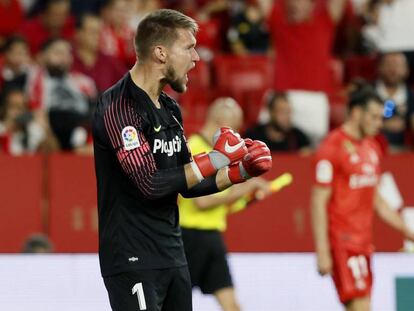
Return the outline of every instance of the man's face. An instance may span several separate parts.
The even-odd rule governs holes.
[[[53,74],[60,75],[66,73],[70,69],[72,62],[71,48],[70,44],[66,41],[61,40],[55,42],[45,51],[44,56],[44,60],[46,68],[48,69],[50,74],[55,75]]]
[[[16,42],[16,43],[12,45],[10,49],[5,53],[5,60],[8,66],[9,66],[14,70],[19,70],[30,62],[30,55],[29,50],[27,44],[26,44],[22,42]]]
[[[359,126],[363,135],[370,137],[377,135],[380,131],[383,125],[383,107],[382,103],[372,100],[367,105],[366,109],[361,109],[361,116],[359,122]]]
[[[383,56],[379,69],[380,78],[383,80],[386,85],[393,86],[398,86],[399,84],[404,82],[408,75],[408,66],[407,61],[405,57],[402,53],[394,53]]]
[[[270,113],[270,118],[271,124],[277,128],[279,130],[281,130],[285,132],[290,130],[291,128],[291,120],[292,110],[288,101],[280,98],[281,99],[276,99],[277,102],[273,103]]]
[[[85,18],[82,28],[78,32],[76,37],[79,46],[94,52],[98,51],[99,47],[100,34],[102,29],[102,21],[95,17],[89,16]]]
[[[26,100],[23,92],[11,92],[8,96],[5,104],[6,106],[6,119],[11,120],[15,120],[17,117],[26,112]]]
[[[186,91],[188,80],[187,72],[194,68],[196,62],[200,59],[198,54],[195,49],[196,39],[190,30],[184,29],[177,29],[178,39],[167,49],[168,53],[166,65],[166,73],[165,79],[168,84],[170,84],[171,88],[177,92],[181,93]]]
[[[58,30],[62,29],[64,25],[66,20],[70,13],[70,2],[68,1],[62,1],[51,4],[45,12],[44,19],[46,26],[53,31],[54,30]]]
[[[314,0],[285,0],[286,2],[286,6],[287,14],[288,18],[291,22],[298,23],[302,22],[306,20],[311,16],[314,5]]]
[[[126,24],[130,17],[130,7],[127,1],[123,0],[118,0],[114,2],[112,6],[108,8],[108,16],[107,14],[108,21],[111,25],[117,27],[121,27]]]

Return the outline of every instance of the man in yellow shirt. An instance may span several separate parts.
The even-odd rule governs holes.
[[[180,223],[182,230],[182,235],[193,287],[198,286],[204,294],[214,294],[219,303],[224,311],[239,311],[240,307],[237,302],[226,256],[227,252],[221,233],[226,230],[226,219],[227,215],[244,209],[255,192],[260,191],[263,196],[270,193],[268,182],[261,178],[253,178],[244,183],[235,185],[225,191],[212,195],[189,199],[179,197]],[[219,127],[226,126],[238,130],[241,126],[243,119],[242,111],[234,99],[228,98],[219,98],[209,108],[206,122],[199,133],[191,136],[188,141],[191,152],[195,154],[212,150],[213,143],[210,139]]]

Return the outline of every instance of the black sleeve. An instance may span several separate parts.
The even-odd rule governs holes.
[[[143,196],[148,199],[158,199],[172,194],[181,192],[187,189],[184,167],[182,166],[169,169],[158,170],[149,144],[142,130],[143,119],[135,111],[132,102],[124,98],[119,98],[114,101],[105,111],[103,115],[103,126],[109,140],[109,142],[115,152],[121,166],[123,170],[132,181]]]
[[[209,195],[220,191],[217,186],[216,181],[216,174],[205,179],[200,183],[190,189],[180,192],[183,197],[186,198],[190,198]]]

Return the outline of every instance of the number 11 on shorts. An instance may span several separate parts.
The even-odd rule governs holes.
[[[365,289],[366,287],[365,279],[368,275],[368,266],[367,261],[365,256],[361,255],[357,256],[352,256],[348,259],[347,264],[351,271],[355,280],[356,287],[361,290]]]
[[[142,283],[137,283],[133,286],[132,291],[132,295],[138,294],[137,295],[139,307],[139,310],[147,310],[146,305],[145,297],[144,294],[143,287]]]

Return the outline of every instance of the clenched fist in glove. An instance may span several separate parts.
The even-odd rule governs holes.
[[[194,156],[193,170],[200,181],[204,178],[211,176],[216,173],[219,169],[227,166],[242,159],[246,155],[248,151],[244,141],[239,134],[234,132],[231,128],[226,127],[222,127],[214,134],[213,139],[214,146],[212,151],[207,154],[203,153]]]
[[[252,177],[260,176],[268,171],[272,166],[272,159],[271,154],[269,149],[265,143],[258,140],[253,141],[250,139],[246,139],[245,142],[248,149],[248,153],[243,157],[242,161],[230,165],[228,173],[229,178],[233,184],[242,182]]]

